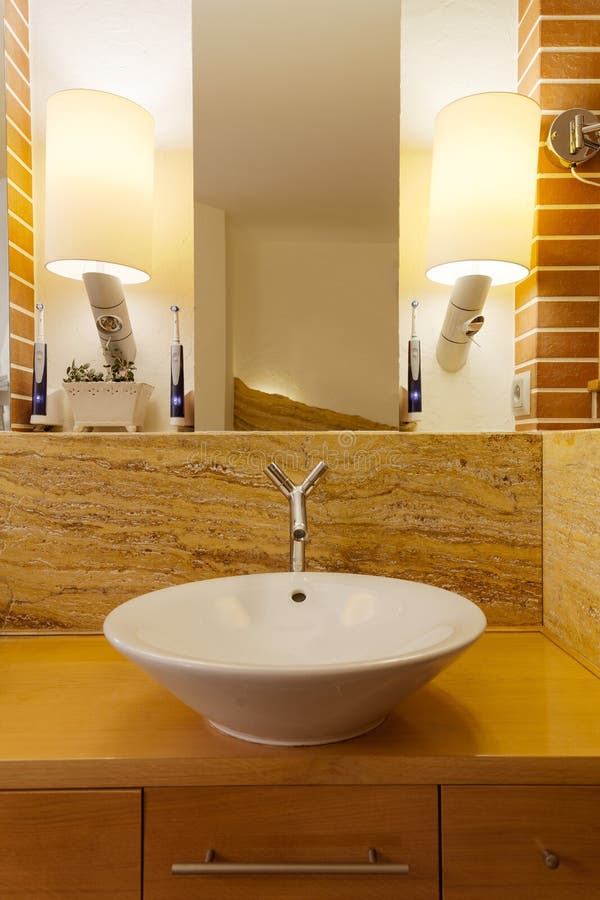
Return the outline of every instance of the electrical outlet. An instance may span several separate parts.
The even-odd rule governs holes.
[[[514,417],[530,415],[530,404],[531,382],[530,371],[527,371],[514,376],[512,383],[511,396],[511,404]]]

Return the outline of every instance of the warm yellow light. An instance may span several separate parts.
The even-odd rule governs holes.
[[[80,279],[85,272],[104,272],[118,277],[125,283],[137,283],[149,280],[151,268],[153,176],[154,160],[154,123],[150,113],[131,101],[115,95],[91,90],[68,90],[56,94],[48,99],[46,133],[46,196],[45,263],[49,270],[66,277]]]
[[[452,285],[461,276],[473,274],[490,275],[493,285],[519,281],[528,274],[530,267],[540,125],[540,109],[536,102],[523,95],[507,92],[478,94],[463,98],[446,106],[436,117],[431,182],[427,274],[431,280]]]

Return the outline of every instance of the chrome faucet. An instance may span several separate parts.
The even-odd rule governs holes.
[[[306,497],[329,467],[322,460],[317,465],[300,485],[295,485],[287,475],[273,461],[266,467],[265,472],[268,476],[287,498],[290,505],[290,567],[292,572],[303,572],[305,567],[305,543],[308,533],[306,507]]]

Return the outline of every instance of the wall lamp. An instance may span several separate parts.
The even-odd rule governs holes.
[[[46,128],[45,243],[45,266],[56,274],[84,281],[106,363],[119,357],[131,362],[135,358],[136,348],[122,285],[146,282],[150,278],[151,262],[154,165],[154,121],[147,111],[125,98],[95,90],[66,90],[53,95],[48,99]]]
[[[426,275],[431,281],[454,286],[437,346],[436,357],[441,367],[448,371],[458,371],[466,362],[473,337],[484,324],[483,308],[490,286],[516,283],[529,275],[535,199],[541,112],[537,103],[524,95],[507,92],[473,94],[449,104],[436,116],[433,151]]]

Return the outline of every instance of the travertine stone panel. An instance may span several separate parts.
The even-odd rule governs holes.
[[[457,591],[481,604],[491,623],[532,624],[541,622],[541,443],[537,435],[425,435],[336,432],[332,433],[254,433],[139,435],[0,435],[0,601],[6,609],[0,623],[3,631],[96,631],[113,607],[135,595],[177,583],[226,575],[287,569],[289,554],[288,503],[263,474],[264,466],[274,458],[297,481],[321,458],[328,462],[331,470],[310,495],[307,569],[380,574],[427,582]]]
[[[595,430],[573,433],[544,434],[543,532],[544,536],[544,624],[566,644],[600,667],[600,433]]]
[[[301,431],[368,430],[387,431],[394,430],[391,425],[376,422],[357,415],[349,415],[324,408],[307,405],[281,394],[269,393],[248,387],[241,379],[234,378],[234,430],[247,431]]]

